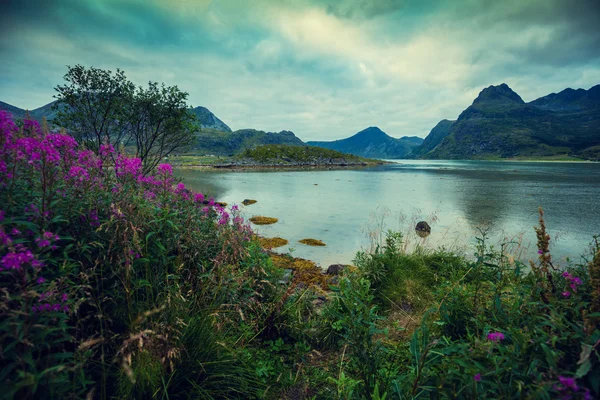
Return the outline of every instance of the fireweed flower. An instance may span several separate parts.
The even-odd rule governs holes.
[[[477,373],[479,374],[474,375],[473,379],[477,382],[481,381],[481,373]]]
[[[505,339],[505,337],[503,333],[499,332],[492,332],[494,333],[490,333],[487,335],[487,339],[493,342],[500,342],[500,341]]]
[[[22,251],[20,247],[16,252],[11,252],[5,255],[0,261],[0,270],[17,270],[21,269],[24,265],[29,264],[33,266],[41,266],[41,262],[37,261],[31,251],[27,249]]]
[[[202,203],[204,200],[204,195],[201,193],[196,193],[194,196],[194,201],[198,203]]]
[[[89,213],[88,218],[90,226],[95,227],[99,227],[100,225],[98,214],[97,210],[91,210]]]
[[[571,293],[568,291],[564,291],[563,293],[562,291],[562,296],[566,298],[570,297]]]
[[[576,379],[574,378],[569,377],[559,376],[559,381],[560,385],[555,387],[559,392],[569,391],[571,392],[575,392],[579,391],[579,388],[576,382]]]
[[[42,284],[47,281],[46,280],[44,277],[39,277],[38,279],[37,277],[36,283],[38,284]]]
[[[109,156],[110,155],[115,153],[115,150],[112,144],[104,144],[100,146],[99,151],[100,156],[104,158]]]
[[[159,164],[157,168],[157,174],[162,175],[172,176],[172,166],[169,164]]]
[[[141,159],[137,158],[129,158],[119,154],[115,163],[115,173],[117,177],[124,177],[128,176],[137,177],[141,172],[142,167],[142,163]]]
[[[0,245],[6,246],[10,246],[12,243],[10,236],[3,231],[0,231]]]

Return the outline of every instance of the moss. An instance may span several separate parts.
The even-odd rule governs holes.
[[[326,244],[320,240],[310,238],[306,238],[306,239],[299,240],[300,243],[311,246],[326,246]]]
[[[249,219],[251,222],[257,225],[264,225],[273,224],[279,221],[277,220],[279,219],[275,218],[262,216],[254,216]]]
[[[258,201],[251,199],[246,199],[242,201],[242,204],[246,206],[253,204],[254,204]]]
[[[288,244],[288,240],[284,239],[280,237],[269,238],[259,237],[258,240],[261,246],[265,249],[270,249],[280,247],[285,245]]]
[[[289,256],[272,253],[271,258],[275,266],[284,269],[292,269],[294,272],[292,284],[295,286],[301,283],[308,287],[310,286],[318,288],[323,291],[328,291],[331,277],[324,274],[322,270],[318,267],[316,263],[312,261],[300,258],[294,258]]]

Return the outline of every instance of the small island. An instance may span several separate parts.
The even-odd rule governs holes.
[[[197,168],[227,170],[252,169],[278,169],[283,168],[287,169],[338,168],[348,168],[365,167],[385,164],[385,161],[367,158],[328,149],[313,146],[278,144],[269,144],[245,149],[241,153],[229,157],[182,155],[170,157],[170,163],[179,168]]]

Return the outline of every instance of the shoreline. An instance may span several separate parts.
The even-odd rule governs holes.
[[[308,170],[329,170],[352,169],[358,169],[372,167],[386,164],[390,164],[393,162],[380,162],[376,163],[353,163],[331,164],[302,164],[290,165],[268,164],[244,165],[226,164],[216,165],[204,164],[184,165],[172,164],[173,168],[184,170],[226,171],[258,171],[265,170],[269,171],[286,170],[286,171],[295,170],[301,171]]]

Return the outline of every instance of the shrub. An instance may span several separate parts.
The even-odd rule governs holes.
[[[102,146],[97,154],[82,148],[68,135],[42,133],[37,122],[25,120],[19,128],[5,112],[0,112],[0,276],[0,317],[2,375],[0,381],[8,398],[49,397],[82,397],[93,392],[100,398],[108,398],[119,392],[128,397],[146,398],[165,385],[163,379],[180,365],[195,333],[189,310],[213,310],[222,307],[221,299],[234,298],[243,307],[252,308],[251,297],[263,296],[268,301],[272,278],[264,276],[268,268],[266,256],[253,256],[252,232],[239,215],[236,205],[227,210],[173,180],[171,167],[166,164],[159,165],[155,175],[142,175],[141,161],[115,152],[109,144]],[[207,391],[217,393],[221,390],[214,383]],[[211,376],[204,375],[202,382],[211,381]]]

